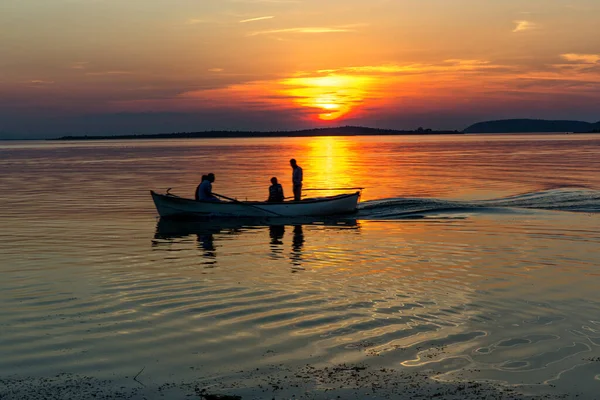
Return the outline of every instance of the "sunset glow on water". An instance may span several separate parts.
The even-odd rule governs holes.
[[[578,397],[593,400],[598,392],[599,323],[598,318],[600,182],[597,135],[484,135],[282,138],[252,139],[91,141],[83,142],[6,142],[0,146],[0,173],[4,178],[0,275],[2,340],[0,346],[0,398],[26,399],[79,393],[81,397],[186,398],[205,387],[209,394],[239,395],[245,398],[315,398],[388,399],[410,392],[421,397],[457,394],[466,399],[507,395],[522,399]],[[215,171],[214,191],[241,200],[265,200],[271,175],[279,178],[286,194],[291,194],[291,156],[304,168],[305,188],[364,187],[357,214],[312,221],[222,219],[178,221],[159,220],[148,191],[152,189],[191,198],[202,174]],[[304,191],[308,197],[336,194],[340,191]]]

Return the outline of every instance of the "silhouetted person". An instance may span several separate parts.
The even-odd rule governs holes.
[[[301,196],[303,176],[303,171],[301,167],[297,165],[296,159],[291,159],[290,164],[293,170],[292,178],[294,198],[295,201],[301,201]]]
[[[195,200],[198,201],[199,201],[199,193],[201,184],[206,180],[207,180],[207,175],[202,175],[201,181],[198,185],[195,191]]]
[[[284,200],[284,194],[282,185],[278,183],[278,181],[276,177],[272,177],[271,180],[272,185],[269,188],[269,196],[267,200],[267,202],[283,202]]]
[[[218,202],[220,200],[212,194],[212,184],[215,180],[215,176],[213,173],[209,173],[206,177],[198,187],[197,194],[197,199],[201,201],[214,201]]]

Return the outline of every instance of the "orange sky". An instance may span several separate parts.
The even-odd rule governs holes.
[[[354,124],[403,129],[423,127],[461,129],[478,120],[517,117],[600,120],[600,38],[597,27],[600,16],[599,0],[452,0],[326,0],[3,0],[0,5],[0,132],[13,137],[60,134],[155,132],[215,129],[293,129],[309,127]]]

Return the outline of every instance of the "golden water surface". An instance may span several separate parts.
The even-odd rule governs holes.
[[[461,382],[487,382],[497,394],[508,388],[523,394],[594,398],[600,391],[600,215],[600,137],[592,135],[462,136],[342,137],[263,139],[48,142],[7,142],[0,144],[1,221],[0,242],[0,398],[26,398],[45,390],[41,380],[63,373],[91,377],[113,388],[126,388],[149,398],[160,398],[160,386],[171,383],[184,395],[194,394],[194,385],[246,398],[365,398],[394,398],[397,388],[387,381],[330,381],[306,373],[306,369],[346,365],[373,371],[418,374],[420,385],[455,385]],[[265,200],[270,177],[277,176],[291,196],[289,159],[293,157],[304,168],[304,188],[364,187],[358,214],[343,219],[296,223],[225,221],[175,223],[158,220],[148,191],[152,189],[191,197],[202,173],[215,172],[214,192],[241,199]],[[277,388],[264,382],[278,376]],[[304,192],[312,196],[337,192]]]

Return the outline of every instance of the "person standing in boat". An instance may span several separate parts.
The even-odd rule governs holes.
[[[271,180],[272,185],[269,188],[269,196],[267,200],[267,202],[283,202],[284,200],[284,194],[282,185],[278,183],[278,181],[276,177],[272,177]]]
[[[207,174],[209,175],[203,176],[203,180],[197,189],[197,194],[196,198],[200,201],[214,201],[219,202],[220,200],[212,194],[212,184],[215,180],[215,175],[212,173]]]
[[[293,170],[292,179],[293,185],[294,201],[301,201],[301,196],[303,176],[303,171],[301,167],[297,165],[297,161],[295,159],[291,159],[290,164]]]

